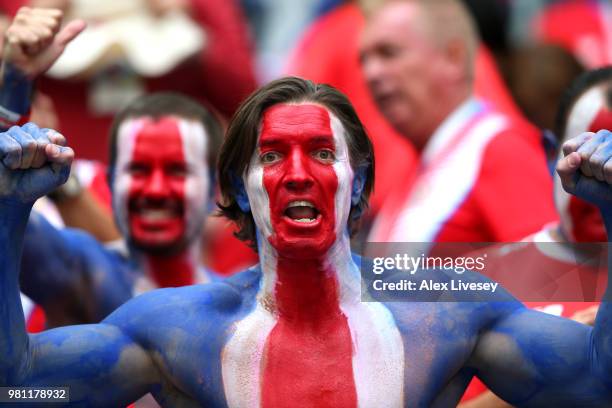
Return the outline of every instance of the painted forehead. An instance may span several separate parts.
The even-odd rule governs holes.
[[[592,88],[583,93],[574,104],[571,110],[568,118],[564,140],[575,137],[584,132],[596,132],[602,129],[608,129],[612,128],[612,111],[608,105],[606,94],[607,86],[599,85]]]
[[[270,138],[276,136],[282,137],[299,135],[329,137],[334,139],[334,132],[332,128],[332,121],[334,117],[327,109],[319,105],[306,103],[304,104],[281,104],[275,105],[267,109],[263,115],[260,139]]]
[[[156,155],[169,154],[178,149],[182,150],[184,161],[191,163],[206,163],[207,137],[204,128],[200,122],[173,116],[165,116],[156,120],[150,117],[142,117],[127,119],[121,125],[118,132],[118,161],[124,163],[134,158],[134,154],[138,152],[142,153],[142,149],[134,149],[136,145],[147,145],[153,148],[145,150]]]

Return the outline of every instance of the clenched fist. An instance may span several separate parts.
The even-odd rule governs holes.
[[[589,132],[583,134],[564,143],[563,148],[564,157],[557,163],[557,171],[561,179],[563,186],[566,191],[599,207],[602,213],[612,215],[612,133],[606,130],[602,130],[596,133]]]
[[[15,126],[0,134],[0,199],[13,199],[23,203],[32,203],[38,198],[50,192],[67,180],[74,155],[73,149],[66,147],[66,140],[61,134],[49,129],[40,129],[31,122],[21,127]]]
[[[57,9],[35,8],[22,7],[5,33],[3,48],[10,47],[4,52],[10,62],[28,77],[33,78],[45,72],[60,56],[69,42],[73,40],[85,27],[85,23],[80,20],[72,21],[60,30],[63,15],[62,11]]]

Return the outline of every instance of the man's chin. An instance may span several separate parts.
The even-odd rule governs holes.
[[[144,253],[156,256],[170,256],[175,255],[181,252],[186,248],[186,244],[185,240],[180,238],[174,239],[163,239],[159,238],[137,239],[135,237],[131,237],[130,242],[131,246]]]
[[[279,237],[278,235],[270,238],[270,242],[280,256],[287,258],[299,260],[306,260],[325,257],[335,241],[335,238],[329,238],[325,239],[308,237],[310,238]]]

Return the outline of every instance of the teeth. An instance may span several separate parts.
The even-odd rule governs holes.
[[[154,210],[150,209],[148,210],[142,210],[140,213],[141,217],[146,219],[150,221],[156,221],[173,217],[173,212],[168,210]]]
[[[306,207],[315,208],[313,204],[307,201],[293,201],[288,204],[287,208],[298,207]]]
[[[314,220],[316,219],[303,218],[301,219],[295,219],[294,221],[302,223],[308,223],[316,221]]]

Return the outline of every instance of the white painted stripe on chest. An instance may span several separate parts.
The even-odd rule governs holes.
[[[263,356],[267,339],[277,320],[258,303],[254,311],[244,319],[236,324],[236,330],[222,352],[222,375],[225,394],[228,406],[234,408],[256,408],[261,405],[262,369]]]
[[[348,248],[342,241],[350,239],[346,234],[339,239],[336,246],[330,252],[330,263],[338,275],[340,306],[342,313],[346,316],[351,336],[353,351],[352,361],[353,373],[357,396],[358,406],[364,408],[379,407],[383,400],[385,407],[401,407],[405,403],[403,398],[405,357],[402,337],[391,313],[382,303],[361,301],[361,278],[359,268],[354,262],[341,264],[335,260],[346,259],[338,253],[341,248]]]
[[[437,163],[435,168],[426,175],[418,179],[408,202],[404,207],[390,235],[390,242],[426,242],[433,241],[444,225],[464,201],[476,183],[479,174],[484,152],[490,140],[507,126],[507,121],[503,116],[495,114],[488,114],[477,122],[466,137],[445,159],[443,164]]]
[[[379,407],[384,400],[384,407],[403,407],[404,365],[404,354],[402,338],[391,313],[383,304],[374,302],[364,303],[357,302],[340,307],[347,318],[353,345],[353,353],[352,364],[358,404],[360,408]]]

